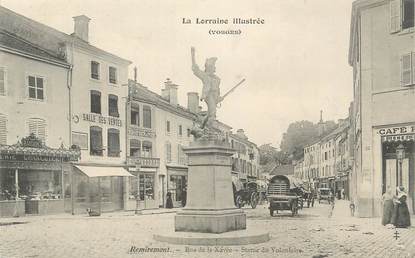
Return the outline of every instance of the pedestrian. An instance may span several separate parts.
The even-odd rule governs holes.
[[[406,194],[405,189],[403,186],[399,186],[398,188],[397,186],[397,197],[395,201],[395,203],[393,215],[391,221],[393,225],[397,228],[406,228],[410,226],[411,225],[410,218],[409,210],[406,202],[407,198],[407,192]]]
[[[394,209],[394,200],[395,196],[393,195],[391,187],[388,187],[385,193],[383,194],[382,199],[383,208],[382,221],[382,225],[384,225],[384,226],[391,223],[392,216]]]
[[[171,192],[169,192],[167,193],[166,204],[166,208],[170,209],[173,208],[173,203],[172,201]]]

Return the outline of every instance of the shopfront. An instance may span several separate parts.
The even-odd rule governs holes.
[[[167,191],[171,193],[173,203],[173,207],[184,207],[186,203],[187,195],[187,178],[188,180],[187,173],[187,168],[177,167],[168,167],[167,171],[168,179]]]
[[[27,214],[40,214],[38,215],[61,213],[65,212],[65,207],[67,201],[64,191],[65,185],[70,184],[68,177],[71,170],[71,162],[77,161],[80,156],[79,150],[71,149],[52,149],[44,146],[41,141],[33,135],[22,139],[21,143],[14,145],[0,145],[0,217],[19,216]]]
[[[124,209],[124,178],[133,177],[127,170],[122,167],[112,166],[101,166],[79,165],[74,165],[73,172],[73,183],[72,187],[74,195],[72,208],[72,213],[76,214],[81,213],[85,213],[87,208],[100,213],[115,211]]]
[[[133,176],[129,178],[128,188],[129,187],[128,193],[127,210],[144,209],[154,209],[159,207],[157,200],[156,191],[157,187],[156,182],[156,176],[157,168],[135,168],[135,167],[128,170]]]
[[[405,126],[382,128],[378,130],[378,135],[380,136],[381,144],[382,178],[382,194],[389,188],[395,190],[397,186],[403,186],[408,194],[408,199],[407,201],[410,212],[415,214],[415,148],[414,144],[415,138],[415,125],[405,125]]]

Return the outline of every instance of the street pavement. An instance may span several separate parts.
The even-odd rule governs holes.
[[[312,208],[303,208],[298,215],[291,217],[289,212],[280,213],[271,218],[266,205],[259,205],[256,209],[243,208],[247,215],[247,228],[260,228],[270,232],[271,240],[263,244],[240,246],[226,246],[208,247],[172,245],[155,241],[152,234],[167,231],[171,231],[174,226],[174,210],[144,211],[144,215],[134,215],[134,212],[126,212],[106,213],[99,217],[89,217],[85,215],[78,215],[74,216],[67,214],[48,216],[29,216],[25,217],[0,219],[0,257],[10,258],[31,257],[77,257],[127,257],[131,258],[142,257],[209,257],[213,256],[218,257],[403,257],[415,257],[415,226],[408,229],[397,229],[399,237],[395,238],[395,229],[384,227],[380,224],[380,218],[361,218],[351,217],[348,201],[336,201],[334,208],[327,204],[317,204]],[[414,216],[411,224],[415,223]]]

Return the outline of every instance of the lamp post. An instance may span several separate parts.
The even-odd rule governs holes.
[[[402,184],[402,163],[405,156],[405,146],[404,148],[403,144],[399,144],[396,148],[396,154],[399,166],[399,170],[397,174],[397,178],[396,182],[397,186],[401,186]]]

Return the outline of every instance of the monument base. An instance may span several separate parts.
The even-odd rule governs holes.
[[[246,214],[240,209],[215,210],[186,209],[184,209],[176,214],[175,218],[175,231],[180,232],[191,232],[214,233],[218,234],[224,232],[240,230],[246,229]]]
[[[248,229],[246,230],[234,231],[218,234],[201,233],[189,232],[164,232],[161,234],[156,234],[152,237],[156,240],[162,242],[166,242],[170,244],[181,245],[213,246],[245,245],[253,244],[257,244],[266,242],[270,240],[270,236],[268,232],[264,232],[258,229],[252,230]]]

